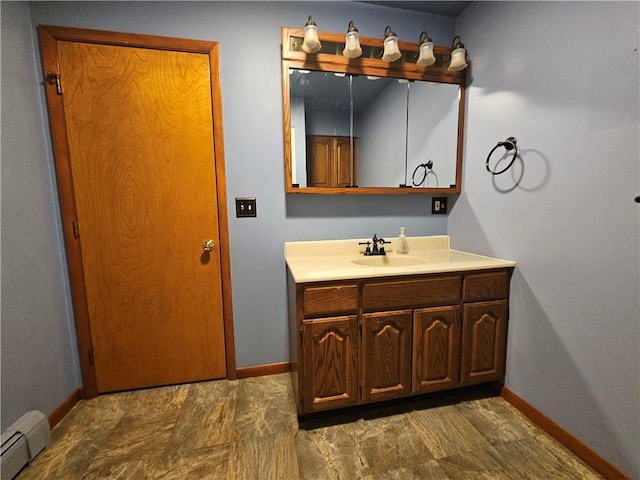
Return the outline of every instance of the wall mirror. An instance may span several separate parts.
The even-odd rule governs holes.
[[[303,30],[283,27],[282,73],[283,77],[283,121],[286,193],[391,194],[424,193],[459,193],[461,189],[461,165],[465,95],[465,71],[451,72],[446,67],[452,49],[434,46],[437,63],[426,68],[415,65],[419,45],[400,42],[403,58],[393,63],[385,63],[380,58],[382,39],[359,38],[366,55],[355,59],[343,58],[344,34],[319,33],[323,48],[319,53],[308,55],[301,51]]]

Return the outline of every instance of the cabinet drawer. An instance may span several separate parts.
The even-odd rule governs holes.
[[[363,309],[367,312],[380,310],[457,304],[460,300],[461,282],[461,276],[448,276],[446,277],[426,278],[411,280],[404,280],[370,283],[365,284],[363,288]]]
[[[508,287],[509,277],[507,269],[502,271],[466,275],[464,282],[463,297],[465,302],[470,302],[506,299],[508,295]]]
[[[357,313],[358,301],[358,288],[356,284],[345,284],[343,285],[334,285],[315,287],[306,287],[303,294],[304,298],[304,317],[310,317],[325,315],[333,315],[340,314]]]

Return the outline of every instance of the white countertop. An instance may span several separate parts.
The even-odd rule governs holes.
[[[450,249],[449,236],[407,237],[410,252],[406,255],[394,253],[399,238],[384,238],[392,243],[384,245],[387,255],[392,262],[394,257],[420,257],[423,263],[406,266],[373,266],[356,264],[352,261],[368,257],[363,256],[365,245],[358,245],[371,239],[357,239],[322,241],[286,242],[284,247],[286,264],[296,283],[366,278],[375,277],[437,273],[512,267],[517,263],[513,261],[499,259]]]

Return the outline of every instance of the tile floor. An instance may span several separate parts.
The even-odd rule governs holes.
[[[105,395],[79,403],[52,432],[54,443],[18,476],[18,480],[177,479],[315,480],[328,479],[356,479],[519,480],[598,479],[602,478],[531,423],[501,398],[491,396],[486,389],[434,395],[398,404],[369,407],[307,420],[298,424],[289,376],[285,374],[233,381],[224,380]]]

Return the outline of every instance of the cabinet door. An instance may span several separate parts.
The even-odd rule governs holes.
[[[354,139],[354,148],[353,163],[352,165],[351,152],[351,142],[349,137],[337,137],[335,140],[335,163],[337,187],[344,187],[358,184],[357,183],[356,172],[357,172],[356,139]],[[351,178],[353,174],[353,179]]]
[[[357,402],[357,333],[357,316],[346,316],[324,319],[320,319],[303,322],[303,341],[304,347],[301,360],[304,364],[300,390],[303,395],[304,413],[346,406]]]
[[[459,307],[443,307],[437,308],[422,309],[414,311],[413,392],[422,393],[450,388],[459,383],[460,369],[461,323],[459,312]]]
[[[463,334],[462,374],[462,383],[469,384],[502,380],[505,372],[505,362],[508,307],[507,301],[495,301],[469,304],[464,305]]]
[[[411,356],[412,334],[412,314],[411,310],[368,314],[363,315],[363,401],[381,400],[405,395],[411,393]]]
[[[333,179],[333,146],[331,137],[313,136],[307,136],[307,185],[311,187],[331,187],[336,185]]]

